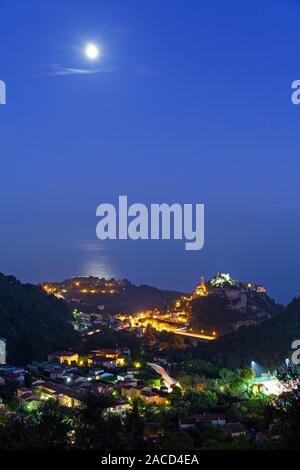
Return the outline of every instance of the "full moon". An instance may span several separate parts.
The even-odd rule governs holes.
[[[101,53],[101,51],[98,45],[93,43],[88,43],[85,48],[85,53],[86,57],[90,60],[94,60],[98,59]]]

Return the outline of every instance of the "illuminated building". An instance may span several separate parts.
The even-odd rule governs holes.
[[[125,417],[127,412],[131,407],[131,406],[129,403],[121,401],[119,401],[113,406],[108,408],[107,411],[108,413],[113,414],[120,415],[124,417]]]
[[[73,363],[77,364],[79,360],[79,356],[78,353],[63,351],[59,351],[48,355],[48,362],[57,361],[61,364],[63,364],[67,363],[68,365],[72,365]]]
[[[32,411],[37,409],[41,404],[40,396],[36,393],[32,392],[33,391],[24,387],[23,387],[18,389],[17,389],[16,393],[17,399],[20,405],[28,411]]]
[[[116,359],[116,365],[119,366],[124,366],[125,364],[125,356],[121,355],[118,355]]]
[[[143,390],[140,395],[140,399],[144,402],[148,404],[150,404],[158,406],[165,406],[170,404],[168,397],[161,394],[157,392],[145,390]]]
[[[206,286],[204,281],[204,277],[202,275],[201,277],[201,281],[199,285],[197,285],[195,290],[193,294],[192,293],[192,298],[206,296],[208,295],[208,290]]]
[[[216,288],[221,288],[226,285],[236,285],[238,284],[237,281],[233,280],[228,273],[219,273],[213,278],[212,278],[210,282],[211,286],[215,287]]]
[[[93,356],[92,359],[93,365],[97,366],[101,366],[109,368],[115,368],[117,365],[117,360],[109,357],[96,355],[97,356]]]
[[[52,382],[45,382],[42,384],[37,386],[37,390],[42,400],[52,399],[58,402],[61,406],[65,406],[71,408],[75,408],[81,406],[81,392],[77,390]]]
[[[129,384],[130,385],[124,384],[126,385],[121,385],[121,396],[130,400],[132,400],[140,397],[141,393],[141,388],[136,387]]]

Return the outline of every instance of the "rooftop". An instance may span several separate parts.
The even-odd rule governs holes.
[[[239,422],[235,422],[237,423],[229,423],[224,425],[224,430],[230,434],[241,433],[245,432],[247,431],[245,427]]]
[[[65,356],[70,357],[75,355],[79,353],[68,351],[55,351],[57,352],[50,353],[49,356]]]

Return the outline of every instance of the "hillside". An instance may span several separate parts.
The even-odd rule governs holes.
[[[21,364],[33,359],[37,360],[44,359],[45,355],[52,350],[69,348],[77,345],[77,336],[70,322],[71,318],[70,308],[65,302],[54,297],[46,294],[40,287],[29,284],[23,284],[14,277],[0,274],[0,337],[7,338],[8,361],[12,363]]]
[[[231,279],[228,274],[219,274],[206,283],[202,280],[201,284],[197,287],[188,300],[190,313],[190,326],[196,331],[203,330],[216,330],[219,335],[227,334],[244,326],[249,326],[271,318],[281,312],[283,308],[267,295],[263,287],[252,283],[245,283]]]
[[[205,348],[209,353],[209,355],[231,367],[239,367],[248,365],[253,361],[257,362],[258,367],[261,365],[268,368],[275,368],[287,358],[291,358],[292,351],[291,346],[293,341],[300,338],[300,297],[293,300],[286,308],[285,310],[274,317],[260,324],[241,329],[235,332],[221,338],[213,344],[209,344]]]
[[[43,283],[42,286],[47,293],[51,293],[64,299],[74,307],[80,306],[80,310],[87,313],[91,313],[99,310],[108,313],[134,313],[141,310],[154,308],[166,305],[183,294],[179,292],[162,290],[145,285],[136,286],[126,279],[122,280],[117,280],[113,279],[109,280],[90,276],[91,277],[77,277],[65,280],[61,282]]]

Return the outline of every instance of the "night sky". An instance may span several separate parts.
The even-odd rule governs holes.
[[[164,288],[191,291],[202,273],[206,278],[219,271],[229,272],[234,278],[263,284],[274,298],[285,303],[300,292],[299,246],[300,232],[299,145],[300,107],[291,104],[291,82],[300,78],[300,2],[293,0],[202,0],[90,0],[80,1],[0,0],[0,78],[7,82],[7,106],[0,106],[0,150],[1,164],[0,183],[0,271],[14,275],[23,281],[37,282],[87,274],[109,277],[127,278],[138,284],[145,283]],[[204,203],[206,212],[205,245],[203,251],[185,252],[183,241],[101,241],[96,238],[96,207],[103,202],[116,203],[120,194],[128,195],[129,203]],[[104,54],[98,63],[88,63],[81,50],[90,41],[100,43]]]

